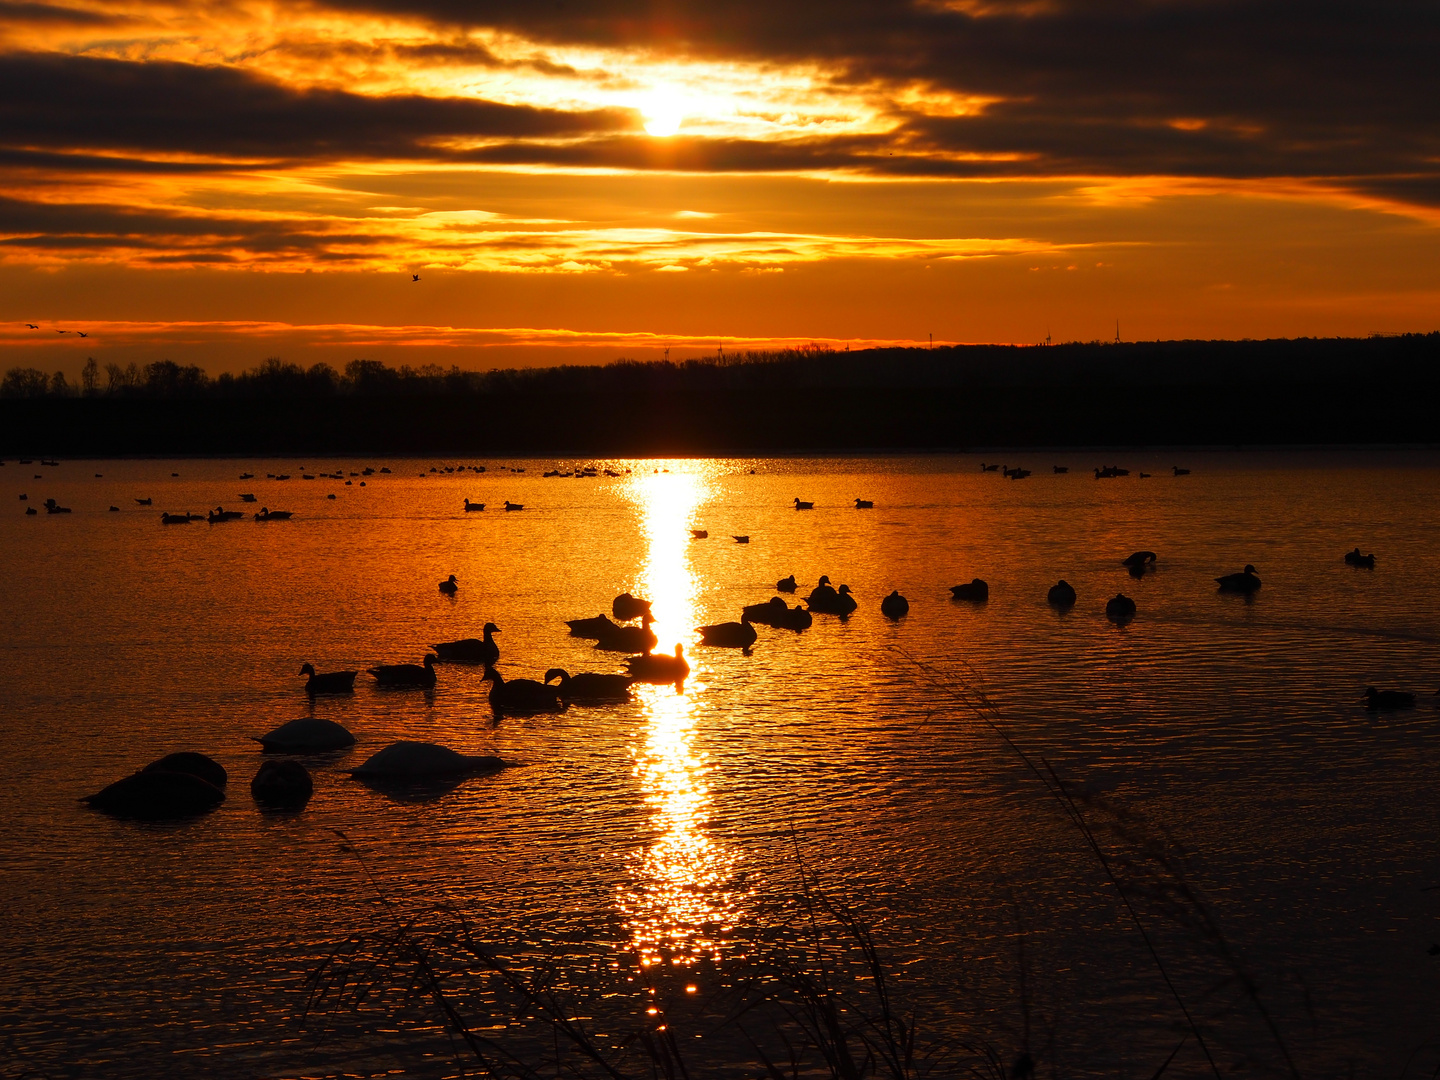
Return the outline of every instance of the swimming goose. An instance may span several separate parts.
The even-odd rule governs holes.
[[[775,587],[779,592],[795,593],[798,587],[795,576],[792,574],[787,577],[778,581]]]
[[[826,584],[818,587],[806,601],[810,611],[843,616],[847,616],[859,606],[850,594],[851,590],[848,584],[842,584],[837,591]]]
[[[494,668],[487,665],[485,674],[492,682],[489,698],[490,704],[495,711],[516,714],[524,714],[564,710],[559,689],[530,679],[505,680]]]
[[[1121,564],[1127,567],[1133,572],[1138,571],[1142,574],[1147,566],[1156,562],[1156,554],[1152,551],[1136,551],[1124,559]]]
[[[741,621],[702,626],[697,629],[701,636],[701,644],[718,647],[749,649],[757,639],[757,633],[749,622]]]
[[[513,511],[520,511],[524,509],[524,505],[510,502],[508,500],[504,502],[504,510],[508,512]]]
[[[790,629],[797,632],[809,628],[813,623],[813,618],[809,611],[798,604],[782,614],[777,612],[771,625],[776,628]]]
[[[1051,587],[1047,594],[1047,602],[1055,607],[1068,608],[1076,604],[1077,596],[1075,589],[1062,578],[1056,585]]]
[[[870,509],[874,506],[873,501],[857,498],[855,500],[855,509]]]
[[[252,493],[241,493],[239,496],[244,503],[253,503],[257,501],[257,496]]]
[[[634,680],[630,675],[590,673],[582,673],[572,676],[559,667],[546,671],[545,684],[558,677],[558,692],[562,701],[582,703],[597,702],[622,702],[631,700],[631,686]]]
[[[638,653],[647,653],[657,645],[657,638],[649,626],[655,621],[647,609],[642,616],[642,622],[640,626],[627,625],[615,627],[596,640],[596,648],[607,651]]]
[[[465,664],[492,665],[498,661],[499,655],[498,645],[493,641],[493,634],[501,631],[493,622],[487,622],[483,629],[483,639],[470,638],[435,644],[431,646],[440,661]]]
[[[828,575],[822,575],[816,586],[806,599],[807,605],[813,609],[833,602],[837,592],[831,585]]]
[[[1247,564],[1242,572],[1226,575],[1215,579],[1219,586],[1219,592],[1247,594],[1252,593],[1261,587],[1261,581],[1256,574],[1255,568],[1251,565]]]
[[[572,636],[583,638],[596,639],[602,638],[619,626],[603,613],[593,618],[586,618],[565,621]]]
[[[812,510],[814,506],[814,502],[805,502],[796,497],[793,501],[796,510]]]
[[[755,623],[772,626],[776,625],[775,620],[784,616],[789,610],[788,606],[784,600],[777,596],[766,602],[749,605],[742,607],[742,621],[748,623]]]
[[[1134,600],[1122,594],[1118,594],[1106,603],[1106,616],[1113,621],[1127,621],[1135,616],[1137,608]]]
[[[737,544],[748,544],[750,541],[750,535],[734,535],[733,538]]]
[[[368,669],[379,686],[400,688],[433,687],[436,682],[434,667],[435,655],[425,654],[423,665],[409,664],[381,665]]]
[[[336,722],[324,719],[307,717],[288,722],[260,737],[253,737],[266,753],[316,753],[346,748],[353,745],[356,740],[350,731]]]
[[[187,524],[191,521],[191,517],[187,514],[171,514],[167,512],[162,512],[162,524],[168,525],[179,524]]]
[[[1366,701],[1366,707],[1371,710],[1396,710],[1414,708],[1416,700],[1414,694],[1407,692],[1388,690],[1378,690],[1372,686],[1366,688],[1363,695]]]
[[[464,499],[464,512],[477,512],[484,511],[485,507],[485,503],[473,503],[467,498]]]
[[[1373,569],[1375,565],[1375,557],[1373,553],[1362,555],[1358,545],[1353,551],[1347,552],[1344,557],[1344,562],[1351,567]]]
[[[683,655],[683,646],[677,642],[673,656],[650,653],[628,658],[626,662],[632,676],[638,681],[656,684],[682,683],[689,672],[689,666]]]
[[[317,673],[313,665],[307,662],[301,668],[299,674],[309,676],[304,689],[309,695],[349,693],[353,691],[353,683],[358,673],[354,671],[341,671],[322,673]]]
[[[455,595],[458,591],[458,586],[455,574],[450,574],[446,581],[439,583],[439,591],[447,595]]]
[[[628,591],[616,597],[612,602],[612,613],[616,619],[623,621],[629,621],[643,616],[651,612],[651,602],[634,597]]]
[[[951,587],[952,599],[961,600],[979,602],[987,601],[989,592],[987,583],[981,579],[977,578],[968,583]]]
[[[293,516],[293,512],[285,511],[271,511],[266,507],[262,506],[261,510],[254,515],[254,520],[262,522],[276,520],[288,520]]]
[[[900,594],[897,590],[885,597],[880,604],[882,614],[892,619],[898,619],[908,613],[909,609],[908,600]]]

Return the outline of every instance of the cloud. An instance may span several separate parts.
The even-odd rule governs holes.
[[[139,62],[48,53],[11,53],[0,64],[0,145],[15,150],[139,152],[241,160],[296,160],[412,159],[438,156],[431,143],[447,139],[558,138],[635,127],[635,115],[625,110],[568,111],[455,97],[432,97],[419,94],[368,96],[328,89],[297,90],[235,68],[157,61]]]

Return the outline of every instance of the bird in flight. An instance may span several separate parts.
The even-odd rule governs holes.
[[[60,334],[65,334],[71,332],[67,330],[57,330],[56,332]]]
[[[417,282],[421,279],[419,274],[412,274],[412,282]]]
[[[31,329],[37,329],[40,327],[36,324],[27,323],[26,326]]]
[[[88,332],[78,332],[78,336],[82,338],[88,337]]]

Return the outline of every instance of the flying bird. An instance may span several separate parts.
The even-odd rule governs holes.
[[[26,326],[31,329],[37,329],[40,327],[36,324],[27,323]]]
[[[65,334],[71,332],[67,330],[57,330],[56,332],[60,334]]]
[[[84,332],[77,332],[80,338],[84,338],[88,337],[88,333]]]
[[[412,282],[417,282],[421,279],[419,274],[412,274]]]

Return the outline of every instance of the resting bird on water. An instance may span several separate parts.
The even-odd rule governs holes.
[[[437,681],[433,666],[435,659],[434,654],[426,654],[422,665],[411,664],[381,665],[368,669],[379,686],[394,687],[433,687]]]
[[[682,645],[677,642],[673,656],[649,653],[628,658],[626,662],[632,676],[638,681],[656,684],[682,683],[689,672],[688,662],[684,658]]]
[[[988,601],[988,583],[981,579],[977,578],[968,583],[951,587],[952,599],[980,602]]]
[[[1409,709],[1415,707],[1416,700],[1414,694],[1406,692],[1390,690],[1378,690],[1372,686],[1366,688],[1363,695],[1366,701],[1366,707],[1371,710],[1392,710]]]
[[[493,640],[493,634],[501,631],[493,622],[487,622],[483,629],[483,639],[470,638],[431,645],[441,661],[457,663],[493,665],[499,658],[498,646]]]
[[[552,679],[559,678],[558,692],[561,699],[567,702],[621,702],[631,700],[631,686],[634,680],[630,675],[590,673],[581,673],[571,677],[562,669],[554,668],[547,671],[544,682],[548,684]]]
[[[1075,590],[1066,580],[1062,579],[1049,590],[1047,596],[1047,602],[1053,606],[1063,608],[1073,607],[1078,597]]]
[[[748,621],[716,624],[698,627],[702,644],[711,646],[748,649],[757,640],[757,633]]]
[[[1219,586],[1219,591],[1224,592],[1244,594],[1253,593],[1261,587],[1261,581],[1256,574],[1255,568],[1251,565],[1247,564],[1242,572],[1226,575],[1215,579]]]
[[[776,583],[776,589],[781,592],[794,593],[798,587],[795,576],[792,574]]]
[[[353,684],[358,672],[352,671],[344,671],[317,673],[313,665],[307,662],[301,668],[299,674],[309,676],[305,688],[308,695],[349,693],[353,691]]]
[[[642,615],[642,625],[637,627],[632,625],[618,626],[598,638],[595,646],[601,650],[622,652],[647,653],[657,645],[657,637],[649,627],[654,621],[648,610]]]
[[[566,621],[572,636],[583,638],[600,639],[620,627],[603,613],[593,618],[585,618]]]
[[[1344,562],[1352,567],[1374,569],[1375,565],[1375,557],[1373,553],[1362,555],[1359,546],[1344,555]]]
[[[442,581],[439,585],[439,591],[447,595],[455,595],[458,591],[458,585],[456,579],[456,575],[451,574],[446,581]]]
[[[883,614],[892,619],[898,619],[908,613],[909,609],[908,601],[896,590],[883,599],[880,606]]]
[[[1127,621],[1136,614],[1137,607],[1135,601],[1123,594],[1118,594],[1106,604],[1106,617],[1116,622]]]
[[[559,689],[528,679],[505,680],[493,667],[486,666],[486,676],[492,683],[488,699],[495,711],[519,714],[562,710],[564,706],[561,700]]]

